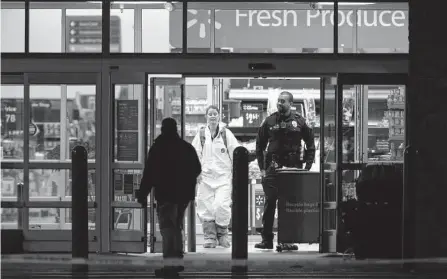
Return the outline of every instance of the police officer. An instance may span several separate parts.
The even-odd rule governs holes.
[[[274,217],[278,195],[278,185],[276,185],[276,169],[284,167],[290,167],[303,168],[303,160],[305,164],[304,168],[310,171],[315,155],[315,148],[313,131],[306,123],[305,119],[298,114],[291,111],[291,107],[293,103],[293,96],[290,92],[284,91],[279,94],[277,105],[278,111],[267,117],[259,129],[256,141],[256,153],[257,159],[261,172],[263,189],[266,197],[263,216],[262,242],[255,245],[255,248],[262,249],[273,249],[273,229]],[[304,140],[306,147],[304,155],[301,161],[301,140]],[[264,153],[268,144],[267,152],[264,156]]]

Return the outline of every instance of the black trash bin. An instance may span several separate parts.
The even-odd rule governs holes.
[[[402,250],[402,220],[403,216],[402,212],[403,190],[403,164],[370,164],[364,167],[356,184],[357,198],[358,196],[356,223],[353,229],[354,247],[354,252],[357,258],[361,259],[368,258],[400,258]]]
[[[280,169],[278,172],[277,182],[278,180],[278,243],[318,243],[319,239],[320,219],[320,176],[319,172],[314,172],[295,169]]]

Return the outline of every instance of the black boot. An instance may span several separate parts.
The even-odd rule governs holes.
[[[165,266],[165,267],[155,270],[155,276],[159,278],[176,278],[180,277],[179,272],[185,271],[183,266]]]
[[[255,248],[260,249],[273,249],[273,234],[264,236],[262,236],[262,241],[259,243],[255,244]]]

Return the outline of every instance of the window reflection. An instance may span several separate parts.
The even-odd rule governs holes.
[[[0,96],[1,104],[1,155],[3,160],[14,159],[23,159],[23,151],[24,147],[23,134],[24,120],[23,101],[24,87],[21,85],[1,85],[1,98]]]
[[[75,146],[80,145],[84,146],[87,150],[88,154],[88,159],[95,159],[96,114],[96,85],[30,85],[30,108],[31,124],[36,126],[35,134],[30,132],[30,160],[67,160],[71,159],[71,151]],[[66,95],[66,102],[62,102],[62,94]]]
[[[31,169],[29,172],[29,193],[30,199],[35,198],[52,198],[57,197],[61,200],[70,200],[72,193],[72,170],[42,169]],[[95,170],[89,170],[88,175],[88,201],[95,201],[95,191],[96,175]]]
[[[22,183],[23,183],[23,174],[24,174],[23,170],[17,169],[1,169],[1,194],[2,198],[12,198],[15,200],[17,197],[17,184]]]
[[[29,230],[72,230],[72,208],[29,208]],[[95,209],[89,207],[88,214],[88,227],[90,231],[95,229],[96,214]]]

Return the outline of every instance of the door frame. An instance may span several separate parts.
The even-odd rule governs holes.
[[[378,73],[374,74],[356,73],[342,73],[337,75],[337,87],[336,94],[337,104],[339,108],[343,108],[343,90],[345,85],[404,85],[408,90],[408,74],[400,73]],[[406,250],[406,244],[407,234],[405,228],[409,225],[407,220],[411,213],[409,206],[409,199],[407,191],[408,173],[408,151],[409,143],[408,139],[409,129],[408,118],[409,114],[408,99],[406,93],[404,110],[405,116],[405,130],[404,143],[405,147],[404,160],[404,168],[403,179],[404,183],[403,187],[402,236],[402,255],[403,257]],[[344,170],[361,170],[362,167],[368,163],[369,161],[357,163],[343,163],[343,159],[342,155],[343,149],[343,133],[338,132],[336,148],[337,157],[336,155],[337,175],[336,179],[337,187],[337,203],[340,204],[342,195],[342,181],[343,177],[342,172]],[[337,109],[337,113],[338,119],[336,125],[336,130],[341,131],[343,127],[343,109]],[[340,234],[337,233],[337,244],[340,240]],[[342,218],[337,218],[338,226],[340,223]],[[337,252],[344,252],[337,249]]]
[[[60,215],[65,218],[65,211],[71,208],[71,196],[45,197],[29,197],[30,185],[29,170],[35,169],[56,170],[72,170],[72,161],[65,157],[65,152],[61,152],[62,158],[58,160],[29,160],[29,149],[24,147],[24,155],[22,160],[2,160],[1,169],[23,169],[23,202],[13,202],[16,198],[2,197],[2,207],[10,207],[7,203],[15,203],[14,208],[18,208],[23,221],[19,229],[22,229],[24,237],[24,251],[29,252],[70,252],[72,248],[72,236],[71,223],[66,223],[62,229],[55,225],[42,229],[30,229],[29,218],[29,209],[34,208],[40,209],[49,208],[58,208],[62,210]],[[60,148],[66,150],[68,142],[63,141],[67,128],[62,120],[66,119],[67,105],[67,86],[74,85],[95,85],[95,103],[99,103],[101,99],[101,76],[99,72],[92,72],[88,73],[82,72],[63,73],[41,72],[28,72],[20,74],[2,74],[2,85],[23,85],[24,90],[23,103],[23,108],[29,108],[31,104],[30,91],[30,86],[35,85],[60,86],[61,101],[60,118],[61,129],[60,140]],[[95,195],[95,201],[88,201],[88,208],[95,208],[96,219],[94,230],[88,230],[89,252],[95,252],[99,249],[98,244],[99,224],[101,217],[96,200],[101,194],[101,181],[99,172],[101,161],[101,150],[96,150],[95,160],[88,160],[88,170],[95,170]],[[31,113],[29,109],[23,109],[23,123],[31,122]],[[28,129],[24,129],[24,146],[29,146],[30,133]],[[95,119],[100,117],[100,106],[95,106]],[[97,135],[94,145],[99,146],[100,139]],[[68,186],[64,183],[64,188]]]
[[[148,110],[147,79],[144,72],[124,72],[117,70],[110,70],[109,74],[110,80],[110,88],[107,101],[110,105],[106,110],[106,114],[110,122],[109,128],[107,132],[108,141],[112,147],[107,160],[110,165],[103,174],[109,179],[108,197],[110,197],[109,203],[106,200],[103,206],[107,208],[107,212],[109,223],[104,227],[102,236],[110,236],[108,243],[110,252],[139,253],[143,253],[147,252],[148,241],[152,241],[147,232],[147,212],[149,207],[145,204],[141,205],[136,200],[130,201],[115,201],[114,174],[116,170],[136,170],[143,171],[148,150],[148,137],[147,133],[148,121]],[[137,162],[116,161],[114,152],[116,124],[115,120],[116,110],[115,87],[120,85],[137,86],[142,90],[135,89],[140,93],[141,104],[138,105],[140,119],[138,129],[138,138],[141,143],[139,144],[138,153],[139,158]],[[115,223],[121,215],[127,215],[130,222],[136,219],[140,219],[141,230],[120,230],[115,228]],[[115,221],[115,208],[131,210],[131,213],[120,213]],[[134,216],[134,212],[141,210],[141,215]]]

